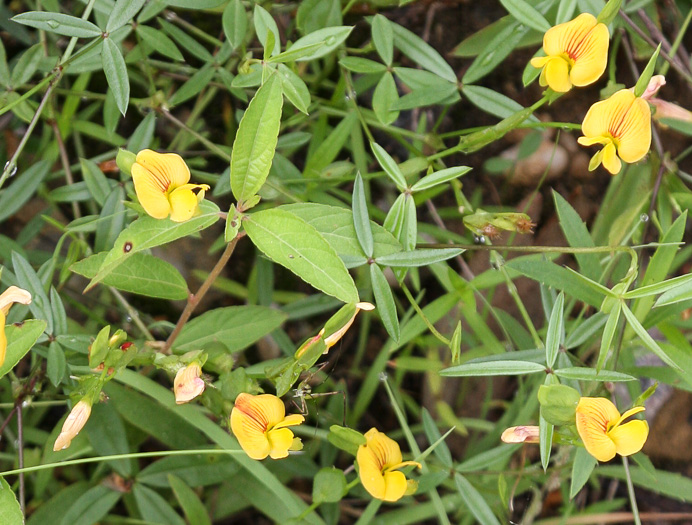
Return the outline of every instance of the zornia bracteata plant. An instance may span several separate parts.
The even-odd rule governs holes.
[[[49,0],[0,5],[0,83],[0,412],[0,512],[2,524],[187,523],[264,522],[324,524],[642,522],[637,504],[646,489],[660,495],[646,509],[664,521],[685,515],[663,499],[692,500],[686,465],[664,441],[682,439],[661,430],[672,405],[683,414],[692,375],[690,250],[684,238],[692,199],[687,96],[692,80],[686,41],[692,11],[686,2],[506,0],[497,3],[399,4],[303,0],[291,3],[230,0]],[[606,503],[599,486],[614,490]]]

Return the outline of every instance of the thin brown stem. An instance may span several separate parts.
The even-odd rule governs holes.
[[[172,345],[180,333],[194,311],[223,269],[232,255],[238,241],[244,234],[239,234],[227,245],[224,251],[214,267],[201,286],[196,294],[190,294],[186,306],[177,323],[173,331],[167,340],[163,348],[164,353],[169,351]]]
[[[61,161],[65,174],[65,178],[68,186],[72,186],[74,183],[74,178],[70,166],[69,158],[67,152],[57,121],[52,118],[51,123],[56,139],[59,151]],[[74,219],[79,219],[81,215],[78,204],[74,199],[71,203]]]

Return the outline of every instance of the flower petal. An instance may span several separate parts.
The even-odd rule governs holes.
[[[365,434],[366,442],[366,446],[371,449],[377,460],[381,469],[387,469],[402,462],[402,455],[398,443],[382,433],[373,428]]]
[[[289,429],[287,428],[271,429],[267,435],[270,447],[270,455],[272,459],[280,459],[288,456],[288,450],[292,447],[294,440],[294,433]]]
[[[579,44],[578,48],[574,54],[574,63],[570,72],[570,79],[575,86],[584,86],[592,83],[599,79],[605,70],[607,63],[609,43],[609,35],[608,28],[604,24],[598,23],[588,33]]]
[[[607,170],[613,175],[617,175],[621,171],[622,164],[616,153],[616,149],[615,145],[611,142],[604,147],[602,160],[604,168]]]
[[[304,422],[305,419],[303,415],[299,414],[292,414],[287,416],[280,422],[276,424],[273,428],[275,429],[299,425]]]
[[[590,32],[597,24],[596,18],[592,14],[585,13],[568,22],[554,26],[545,33],[543,41],[543,47],[547,55],[558,55],[564,53],[568,54],[574,61],[583,51],[580,47],[581,43],[587,38]]]
[[[182,404],[190,401],[201,394],[205,389],[205,381],[200,377],[201,373],[201,368],[198,363],[191,363],[186,367],[179,369],[174,380],[174,391],[177,404]]]
[[[616,452],[616,446],[607,434],[608,426],[618,420],[620,415],[613,403],[605,398],[581,397],[576,410],[576,422],[577,430],[588,452],[600,461],[608,461],[614,457]]]
[[[0,296],[0,311],[7,315],[12,304],[17,303],[27,305],[31,303],[32,297],[28,291],[13,285],[7,288]]]
[[[193,217],[198,207],[197,197],[191,189],[185,187],[185,186],[177,188],[170,193],[169,198],[171,209],[171,220],[175,222],[184,222]]]
[[[72,441],[79,433],[83,428],[90,416],[92,407],[91,404],[81,399],[72,409],[65,421],[63,425],[60,433],[54,444],[53,450],[58,451],[68,448]]]
[[[173,189],[183,185],[189,182],[190,176],[189,169],[182,157],[175,153],[160,153],[147,149],[139,152],[136,157],[136,163],[143,167],[159,180],[168,184],[167,189]]]
[[[582,132],[587,137],[598,137],[607,136],[609,133],[614,136],[611,130],[613,123],[618,122],[627,112],[634,96],[630,91],[625,89],[617,92],[606,100],[598,102],[592,105],[587,112],[582,124]]]
[[[285,407],[283,402],[277,397],[271,394],[253,395],[245,393],[241,393],[236,399],[234,408],[239,410],[255,420],[259,423],[264,426],[263,430],[267,430],[284,420],[285,412]]]
[[[544,67],[551,58],[552,57],[546,56],[538,56],[540,57],[535,57],[530,60],[530,64],[535,68],[539,69]]]
[[[135,191],[140,202],[147,214],[156,219],[164,219],[170,214],[171,208],[166,192],[167,188],[165,181],[163,182],[156,178],[145,168],[141,165],[136,163],[132,165],[131,173],[135,188]]]
[[[570,90],[572,86],[570,79],[569,68],[568,62],[563,57],[553,57],[546,65],[544,70],[546,83],[550,88],[557,92],[566,92]]]
[[[384,474],[385,491],[383,500],[392,502],[397,501],[404,495],[408,487],[407,481],[405,476],[402,472],[396,471],[389,471]]]
[[[242,449],[247,453],[250,458],[260,460],[266,458],[269,454],[271,449],[270,444],[264,429],[258,425],[256,420],[234,407],[231,413],[230,421],[232,431],[239,443]]]
[[[640,98],[636,98],[632,102],[627,113],[623,118],[618,129],[619,136],[618,153],[623,161],[630,163],[636,162],[645,156],[650,149],[651,141],[651,113],[648,103],[644,100]]]
[[[360,445],[356,457],[356,461],[358,465],[358,471],[360,480],[363,486],[370,495],[378,499],[384,499],[386,489],[385,480],[381,470],[382,466],[372,449],[367,445]]]
[[[5,331],[5,315],[0,308],[0,367],[4,363],[6,355],[7,343],[7,339]]]
[[[647,422],[642,420],[634,420],[614,428],[608,433],[616,448],[616,452],[622,456],[628,456],[639,452],[642,448],[648,437],[649,429]]]

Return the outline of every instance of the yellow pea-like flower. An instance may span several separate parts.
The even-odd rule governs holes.
[[[642,406],[634,407],[621,415],[613,403],[606,398],[582,397],[576,409],[576,424],[577,430],[588,452],[599,461],[609,461],[617,454],[624,456],[629,456],[640,451],[647,439],[649,430],[647,422],[642,420],[633,420],[623,424],[626,419],[646,409]]]
[[[237,398],[230,418],[231,428],[240,445],[250,458],[260,460],[269,456],[273,459],[287,458],[289,450],[302,450],[302,441],[298,438],[294,438],[293,432],[287,427],[299,425],[304,421],[304,417],[299,414],[285,415],[285,408],[283,402],[277,397],[271,394],[253,395],[242,392]]]
[[[651,113],[648,103],[640,97],[636,97],[631,90],[624,89],[617,92],[604,101],[598,102],[591,106],[586,115],[582,124],[582,131],[584,136],[579,138],[578,142],[585,146],[599,144],[605,147],[593,156],[588,169],[593,170],[601,164],[613,175],[619,173],[621,166],[621,160],[628,163],[633,163],[644,157],[649,150],[651,142]]]
[[[7,338],[5,332],[5,321],[10,308],[14,303],[18,303],[26,305],[30,304],[32,298],[29,292],[16,286],[9,286],[0,296],[0,367],[4,363],[6,355],[7,345]]]
[[[409,465],[414,465],[420,468],[420,464],[413,461],[402,461],[402,456],[399,445],[393,440],[372,427],[365,435],[366,444],[359,446],[356,458],[360,480],[367,492],[375,498],[386,501],[393,502],[398,500],[405,495],[414,493],[417,488],[417,482],[406,479],[405,475],[396,469]]]
[[[169,217],[176,222],[185,222],[194,216],[209,186],[205,184],[189,184],[190,174],[189,168],[181,157],[174,153],[159,153],[146,149],[139,152],[134,163],[131,167],[131,172],[137,196],[145,211],[152,217],[162,219]],[[192,190],[198,190],[197,194]]]
[[[586,86],[596,81],[604,73],[607,61],[609,42],[609,33],[606,25],[598,22],[593,15],[585,13],[568,22],[554,26],[545,33],[542,46],[547,56],[541,57],[536,57],[531,60],[531,65],[542,70],[539,81],[541,86],[548,86],[556,92],[568,92],[572,86]]]

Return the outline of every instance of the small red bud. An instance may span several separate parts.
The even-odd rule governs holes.
[[[120,347],[121,350],[124,351],[125,351],[134,344],[131,342],[124,342]]]

